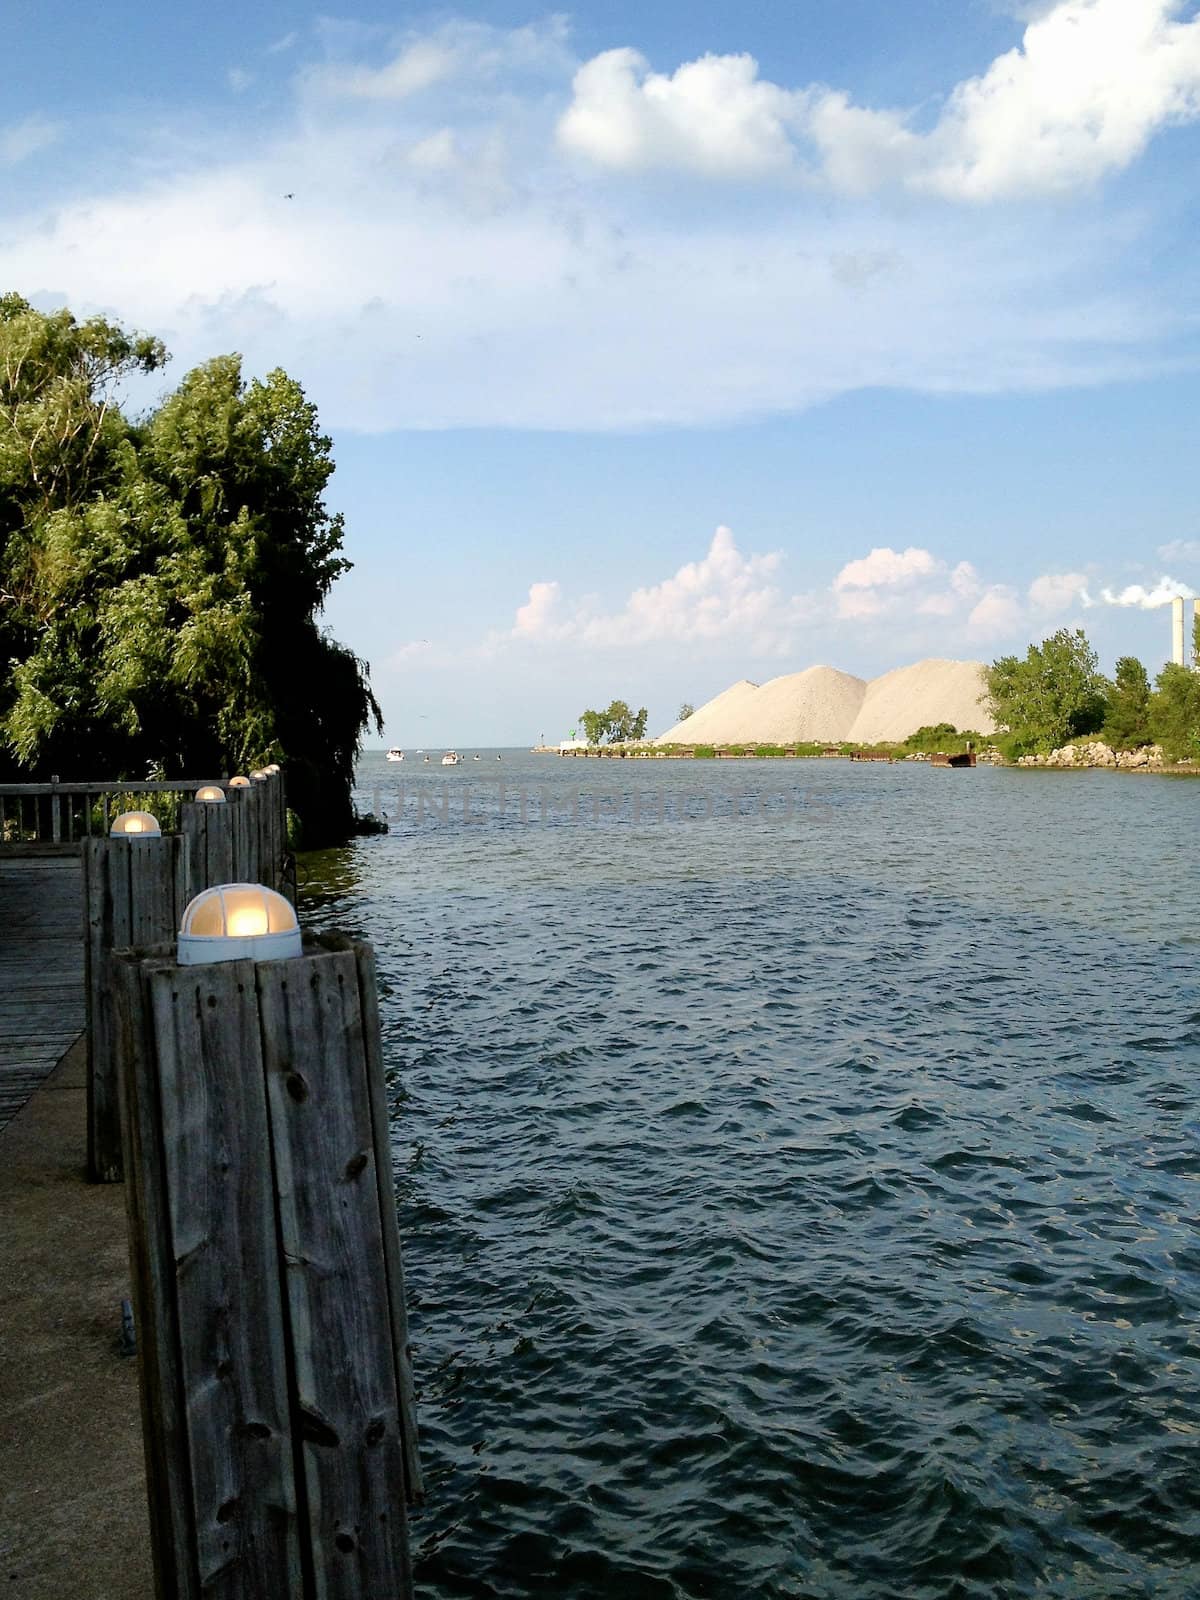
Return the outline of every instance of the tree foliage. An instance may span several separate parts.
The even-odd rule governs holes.
[[[130,422],[115,403],[121,379],[161,368],[167,357],[159,341],[133,337],[101,318],[78,323],[65,311],[43,316],[15,295],[0,299],[0,764],[14,776],[207,776],[277,760],[287,764],[289,795],[311,844],[338,836],[349,826],[352,768],[362,731],[380,716],[362,663],[320,628],[319,613],[332,583],[344,569],[342,519],[329,513],[322,497],[333,470],[330,445],[299,385],[280,371],[245,383],[237,356],[220,356],[194,371],[147,418]]]
[[[1169,662],[1156,677],[1156,691],[1150,699],[1150,726],[1154,740],[1163,747],[1164,755],[1169,759],[1200,758],[1200,670]]]
[[[680,706],[677,715],[676,721],[681,722],[685,721],[695,714],[695,708],[690,702],[684,701]]]
[[[1098,667],[1098,659],[1081,629],[1070,630],[1063,628],[1038,645],[1029,645],[1024,661],[1014,656],[1001,657],[986,669],[988,708],[998,726],[1007,729],[1015,746],[1027,749],[1055,747],[1099,729],[1105,717],[1108,686]]]
[[[614,700],[604,711],[586,710],[580,714],[580,721],[587,739],[590,744],[635,742],[644,738],[649,711],[643,707],[635,715],[624,700]]]
[[[1108,704],[1102,730],[1103,739],[1114,749],[1132,750],[1151,742],[1152,734],[1150,720],[1151,689],[1146,669],[1137,658],[1125,656],[1116,661],[1114,680],[1108,695]]]

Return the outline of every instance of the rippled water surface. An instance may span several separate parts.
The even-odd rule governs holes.
[[[421,1597],[809,1597],[813,1600],[976,1596],[1195,1597],[1200,1591],[1200,1243],[1197,1234],[1200,1033],[1197,842],[1200,782],[1108,773],[1045,773],[816,762],[596,763],[495,752],[455,770],[363,759],[360,804],[388,810],[392,832],[304,862],[308,919],[363,934],[378,950],[428,1499],[414,1521]]]

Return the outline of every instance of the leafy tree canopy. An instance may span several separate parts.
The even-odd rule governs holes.
[[[1200,670],[1171,662],[1164,666],[1156,679],[1156,692],[1151,696],[1149,719],[1153,739],[1161,745],[1168,759],[1200,758]],[[1197,657],[1200,661],[1200,637],[1197,637]]]
[[[695,714],[695,708],[690,702],[684,701],[680,706],[677,715],[676,722],[683,722]]]
[[[1134,749],[1151,742],[1150,711],[1151,689],[1146,669],[1137,658],[1127,656],[1117,659],[1114,680],[1108,696],[1108,706],[1101,735],[1113,748],[1123,750]]]
[[[593,744],[634,742],[644,738],[648,716],[647,709],[643,707],[636,714],[632,713],[627,702],[615,699],[604,711],[586,710],[579,716],[588,742]]]
[[[0,768],[13,776],[206,776],[278,760],[287,764],[289,795],[311,844],[337,837],[348,829],[353,763],[362,731],[380,716],[362,662],[322,630],[318,618],[331,584],[350,565],[340,554],[345,529],[322,500],[334,465],[314,408],[283,371],[246,383],[237,356],[220,356],[194,371],[147,417],[130,422],[116,405],[116,388],[125,376],[161,369],[167,355],[159,341],[130,335],[102,318],[79,323],[65,311],[44,316],[14,294],[0,298]]]
[[[1028,749],[1056,747],[1100,728],[1106,712],[1108,684],[1098,669],[1098,659],[1082,630],[1061,629],[1038,645],[1029,645],[1024,661],[1014,656],[1001,657],[986,669],[988,707],[997,725],[1009,730],[1015,744]]]

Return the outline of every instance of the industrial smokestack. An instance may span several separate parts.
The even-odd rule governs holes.
[[[1172,662],[1181,666],[1185,664],[1185,632],[1184,601],[1182,597],[1177,596],[1172,599]]]

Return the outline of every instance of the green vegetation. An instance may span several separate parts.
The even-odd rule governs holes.
[[[1062,745],[1073,739],[1096,732],[1103,723],[1107,708],[1108,684],[1099,671],[1097,657],[1082,630],[1061,629],[1039,645],[1030,645],[1023,661],[1014,656],[1001,657],[986,669],[988,707],[997,725],[1008,731],[1001,747],[1008,756]]]
[[[953,725],[946,723],[922,726],[906,739],[900,748],[907,753],[941,753],[952,754],[964,752],[971,746],[977,751],[990,743],[990,739],[974,730],[965,730],[960,733]]]
[[[1167,664],[1158,674],[1152,691],[1145,666],[1134,657],[1119,657],[1111,684],[1099,673],[1096,656],[1082,630],[1061,630],[1039,645],[1031,645],[1023,661],[1013,656],[999,658],[987,671],[990,710],[1003,731],[994,740],[1008,760],[1027,753],[1046,753],[1071,741],[1094,735],[1116,750],[1136,749],[1151,743],[1161,744],[1166,760],[1200,759],[1200,623],[1193,625],[1193,665]]]
[[[695,712],[695,708],[690,702],[684,701],[679,708],[676,719],[677,723],[682,722],[693,716]]]
[[[1200,758],[1200,671],[1176,664],[1167,664],[1157,676],[1155,693],[1150,701],[1150,727],[1155,741],[1161,745],[1166,759],[1173,760]]]
[[[627,702],[615,699],[604,711],[585,710],[579,717],[589,744],[610,744],[636,742],[645,737],[648,713],[644,706],[634,715]]]
[[[0,773],[17,781],[55,772],[68,777],[216,776],[276,760],[286,762],[289,796],[311,845],[346,835],[352,822],[350,790],[359,737],[379,715],[363,663],[321,629],[317,619],[333,581],[344,571],[342,519],[327,512],[322,496],[335,464],[302,388],[280,370],[246,384],[237,355],[220,356],[195,370],[152,413],[131,421],[118,408],[121,381],[160,370],[168,358],[160,340],[130,334],[101,317],[79,323],[65,310],[46,316],[9,294],[0,301]]]
[[[1137,658],[1126,656],[1116,662],[1114,681],[1108,692],[1106,713],[1100,736],[1111,747],[1118,750],[1135,749],[1151,742],[1150,706],[1151,698],[1150,682],[1145,667]]]

